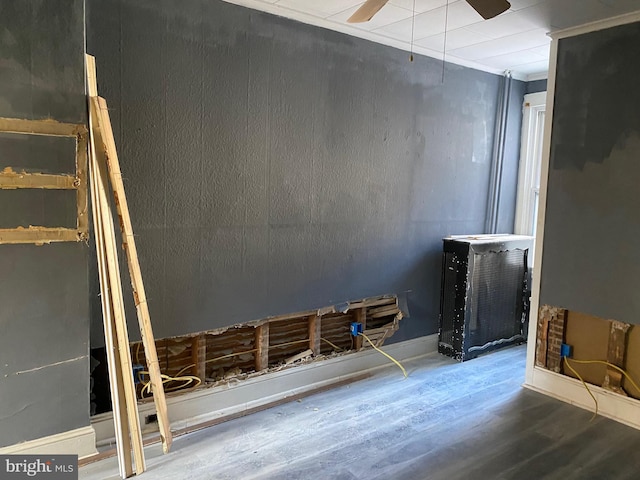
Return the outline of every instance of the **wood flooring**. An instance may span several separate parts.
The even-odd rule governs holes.
[[[393,365],[362,381],[228,422],[176,439],[171,454],[162,455],[159,444],[146,449],[148,471],[139,478],[158,479],[300,480],[321,479],[411,480],[416,479],[450,480],[463,479],[640,479],[640,431],[601,417],[590,422],[592,413],[520,387],[524,378],[525,346],[500,350],[462,364],[436,354],[405,363],[410,376],[404,379],[399,369]],[[117,460],[106,459],[80,469],[80,479],[117,479]]]

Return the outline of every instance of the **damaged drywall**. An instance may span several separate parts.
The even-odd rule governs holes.
[[[591,385],[596,385],[619,395],[640,398],[640,391],[636,388],[640,383],[638,360],[640,353],[640,330],[637,326],[615,320],[607,319],[576,311],[543,304],[539,309],[535,359],[536,366],[577,378]]]
[[[297,312],[178,337],[156,339],[155,343],[160,367],[166,381],[165,391],[178,393],[198,387],[212,387],[311,362],[317,362],[340,355],[345,355],[366,349],[379,348],[398,331],[400,322],[407,313],[400,310],[397,296],[388,295],[349,302],[341,305],[324,307],[320,309]],[[93,372],[96,413],[110,410],[107,373],[104,365],[105,349],[93,349],[92,354],[102,364]],[[144,366],[146,361],[141,342],[131,343],[131,355],[137,386],[138,399],[149,398],[148,379]],[[352,335],[351,326],[355,322],[361,326],[362,335]]]

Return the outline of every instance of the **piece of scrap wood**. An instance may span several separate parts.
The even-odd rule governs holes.
[[[302,359],[309,357],[313,355],[313,351],[311,349],[307,349],[307,350],[287,358],[284,362],[287,366],[288,365]]]

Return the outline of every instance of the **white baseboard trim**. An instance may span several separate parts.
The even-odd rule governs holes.
[[[216,387],[202,389],[166,398],[172,431],[184,430],[229,416],[235,415],[277,402],[292,396],[314,391],[340,382],[344,382],[381,368],[392,367],[396,368],[387,358],[372,349],[341,356],[262,375]],[[401,361],[424,356],[437,351],[438,334],[387,345],[382,350]],[[109,412],[93,416],[92,421],[98,446],[113,445],[114,439],[113,415]],[[145,417],[155,413],[154,403],[139,404],[140,417],[144,435],[157,432],[157,424],[144,425]]]
[[[0,448],[0,454],[6,455],[13,454],[33,455],[42,454],[46,455],[51,454],[70,454],[77,455],[81,458],[97,454],[95,432],[93,426],[87,426],[81,428],[9,446]]]
[[[552,372],[542,368],[534,367],[531,381],[524,384],[525,387],[590,411],[594,412],[594,402],[580,381],[571,377]],[[594,385],[588,385],[591,391],[598,401],[598,414],[640,430],[640,401],[633,398],[623,396]]]

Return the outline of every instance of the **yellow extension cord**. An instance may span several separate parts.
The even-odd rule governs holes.
[[[403,373],[405,378],[409,376],[408,375],[405,369],[400,362],[395,359],[390,355],[383,351],[379,348],[370,340],[368,336],[361,332],[357,334],[360,335],[365,338],[374,349],[389,359],[394,363],[401,369]]]
[[[600,360],[582,360],[570,359],[565,356],[564,359],[567,366],[574,375],[580,380],[587,391],[594,401],[595,407],[595,411],[590,421],[591,421],[598,415],[598,401],[580,374],[571,366],[571,362],[582,364],[604,364],[618,371],[624,375],[639,393],[640,389],[637,384],[629,374],[623,369],[609,362]]]
[[[193,376],[177,376],[173,377],[163,374],[161,374],[162,381],[163,385],[170,382],[185,382],[184,384],[178,386],[165,389],[165,392],[169,392],[181,389],[193,382],[195,382],[194,388],[200,385],[201,381],[199,377]],[[151,394],[151,382],[144,382],[144,385],[140,395],[144,395],[144,392],[147,391],[147,393]],[[148,375],[148,371],[140,371],[138,375]]]
[[[196,383],[192,388],[198,387],[202,382],[200,378],[196,376],[181,376],[182,373],[196,365],[194,363],[183,368],[174,377],[163,374],[160,375],[163,380],[163,385],[174,381],[179,382],[184,382],[183,384],[170,388],[164,390],[169,392],[185,388],[192,383]],[[205,363],[213,362],[232,357],[250,353],[254,353],[258,350],[256,349],[234,353],[207,360]],[[141,392],[142,397],[145,393],[151,394],[151,381],[142,381],[141,376],[149,373],[143,370],[138,372],[139,378],[143,385]],[[343,349],[326,339],[321,337],[321,340],[327,343],[337,350],[343,351]],[[307,340],[289,342],[282,344],[274,345],[274,347],[289,345],[309,341]],[[136,360],[139,364],[139,353],[140,345],[138,345],[136,351]],[[385,356],[389,356],[386,353],[382,352]],[[393,359],[394,362],[398,363]]]

